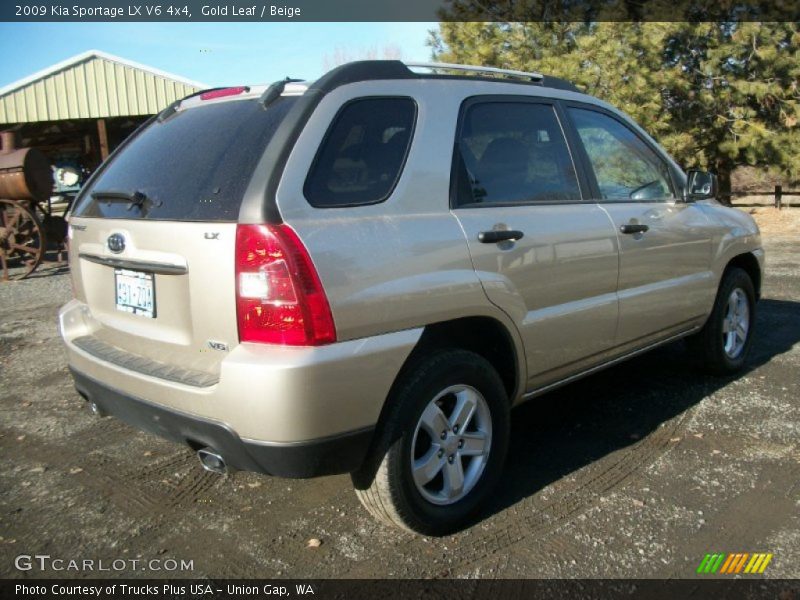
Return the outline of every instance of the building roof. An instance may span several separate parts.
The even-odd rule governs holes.
[[[0,89],[0,124],[92,118],[148,115],[157,113],[175,100],[209,86],[97,50],[89,50],[8,85]]]

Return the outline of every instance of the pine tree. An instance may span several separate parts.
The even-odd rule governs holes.
[[[435,60],[538,71],[568,79],[584,91],[600,98],[627,112],[667,148],[683,166],[706,168],[718,173],[722,193],[730,192],[730,174],[737,165],[761,166],[795,180],[800,179],[800,133],[798,129],[800,60],[798,23],[587,22],[443,22],[429,40]]]

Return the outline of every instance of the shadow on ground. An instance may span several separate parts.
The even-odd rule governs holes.
[[[25,279],[33,279],[49,277],[64,274],[69,272],[69,267],[66,250],[60,252],[56,250],[49,249],[45,254],[44,259]],[[20,281],[19,277],[25,272],[24,265],[18,258],[10,259],[9,266],[9,275],[12,281],[15,280]],[[0,270],[0,284],[3,280],[3,275],[1,267]]]
[[[514,410],[512,414],[512,435],[506,468],[495,498],[475,521],[483,520],[538,492],[549,484],[645,437],[661,425],[695,405],[714,392],[788,350],[800,340],[800,302],[766,299],[759,302],[756,335],[745,372],[731,377],[713,377],[704,374],[695,366],[683,341],[668,345],[535,399]]]

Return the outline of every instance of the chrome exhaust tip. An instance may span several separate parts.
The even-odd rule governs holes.
[[[89,407],[92,413],[96,416],[101,417],[105,417],[106,415],[105,411],[97,404],[94,402],[89,401]]]
[[[224,459],[220,454],[209,448],[202,448],[197,451],[197,455],[203,468],[210,472],[226,475],[229,471]]]

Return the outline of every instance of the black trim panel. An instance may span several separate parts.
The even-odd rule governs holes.
[[[243,439],[225,423],[188,414],[139,399],[97,381],[70,367],[77,391],[86,399],[97,404],[102,412],[116,417],[137,428],[177,442],[189,444],[194,450],[203,447],[212,448],[223,457],[228,465],[236,469],[290,478],[304,478],[352,472],[358,469],[364,461],[373,435],[374,428],[363,429],[335,436],[291,443],[262,443]]]
[[[259,189],[264,189],[264,193],[261,210],[262,214],[259,222],[266,222],[272,224],[279,224],[283,222],[276,203],[277,190],[290,154],[310,117],[324,96],[319,90],[309,88],[303,95],[299,97],[276,131],[266,148],[259,165],[268,165],[263,172],[257,167],[250,184],[256,181]],[[239,214],[239,222],[249,222],[242,219],[242,212],[247,201],[246,195]]]

